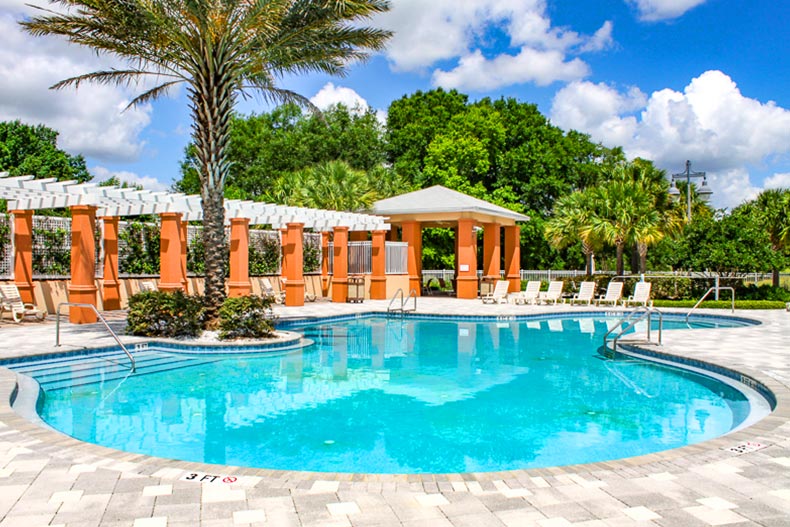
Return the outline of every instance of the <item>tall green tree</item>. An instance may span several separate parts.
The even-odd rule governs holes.
[[[41,178],[55,178],[60,181],[67,180],[75,180],[81,182],[89,181],[92,177],[88,172],[85,161],[82,155],[70,155],[57,146],[58,132],[43,125],[29,125],[18,120],[10,122],[0,122],[0,172],[9,172],[11,176],[32,175]]]
[[[228,151],[233,110],[237,97],[246,90],[252,90],[271,100],[311,105],[303,96],[277,86],[283,75],[315,72],[334,75],[345,74],[349,61],[367,58],[369,51],[381,49],[389,36],[388,32],[364,26],[363,20],[388,10],[390,4],[384,0],[56,0],[64,12],[44,10],[42,14],[21,23],[33,35],[59,35],[74,43],[127,60],[129,68],[93,72],[63,80],[54,87],[78,86],[85,81],[125,85],[141,78],[155,79],[157,84],[134,99],[132,105],[146,102],[164,94],[173,85],[186,83],[193,120],[194,165],[200,180],[205,244],[205,293],[209,320],[216,320],[218,309],[225,297],[224,242],[224,188],[231,166]]]
[[[767,233],[772,249],[780,255],[787,257],[790,253],[790,189],[768,189],[760,193],[755,200],[746,204],[740,208],[744,212],[752,215]],[[780,271],[787,264],[787,260],[777,259],[777,265],[772,270],[772,285],[777,288],[780,284]]]
[[[585,259],[586,270],[588,274],[592,274],[593,266],[593,260],[596,249],[602,245],[602,241],[597,237],[598,232],[590,228],[592,224],[595,211],[595,204],[592,199],[593,193],[589,190],[577,191],[560,198],[554,206],[554,215],[548,219],[545,225],[545,234],[552,246],[561,249],[580,242]]]

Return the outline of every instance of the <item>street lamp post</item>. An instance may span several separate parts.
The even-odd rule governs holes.
[[[691,195],[691,179],[702,177],[703,181],[697,193],[703,201],[707,201],[713,192],[708,186],[705,172],[691,172],[691,162],[687,159],[685,172],[673,174],[671,176],[671,186],[669,190],[670,196],[677,197],[681,194],[676,185],[677,180],[685,179],[687,186],[686,190],[687,198],[687,218],[690,223],[692,218]]]

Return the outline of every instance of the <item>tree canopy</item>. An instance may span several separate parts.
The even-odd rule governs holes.
[[[71,155],[57,147],[58,132],[43,125],[29,125],[17,120],[9,122],[0,122],[0,172],[9,172],[11,176],[32,175],[41,178],[55,178],[61,181],[66,180],[89,181],[92,177],[87,169],[84,157],[80,155]]]

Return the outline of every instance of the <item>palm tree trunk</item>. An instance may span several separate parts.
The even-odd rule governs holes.
[[[772,270],[772,286],[776,288],[780,287],[780,271],[777,267]]]
[[[641,273],[646,273],[646,256],[648,249],[647,244],[641,243],[637,243],[637,248],[639,265],[638,272]]]
[[[617,275],[621,277],[624,273],[624,243],[616,243],[616,257]]]
[[[203,234],[205,246],[205,298],[207,327],[212,327],[218,319],[218,311],[226,296],[225,285],[225,264],[228,248],[225,241],[224,185],[229,169],[226,153],[229,144],[231,120],[234,101],[234,86],[232,77],[226,73],[227,61],[221,46],[204,49],[205,64],[195,74],[195,81],[190,90],[191,108],[193,119],[193,136],[200,179],[203,214]]]

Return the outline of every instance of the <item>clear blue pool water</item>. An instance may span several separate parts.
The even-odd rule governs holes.
[[[750,403],[741,391],[726,383],[685,370],[635,359],[603,360],[597,351],[607,327],[607,319],[586,317],[527,321],[473,321],[427,320],[376,317],[298,328],[316,344],[300,351],[277,355],[189,356],[150,348],[138,353],[138,373],[126,377],[118,354],[10,366],[37,378],[45,393],[38,412],[50,426],[78,439],[127,451],[183,460],[276,469],[381,473],[434,473],[505,470],[582,463],[628,457],[673,448],[720,436],[739,426],[750,413]],[[669,321],[664,328],[687,327],[683,323]],[[697,327],[732,323],[696,322]]]

